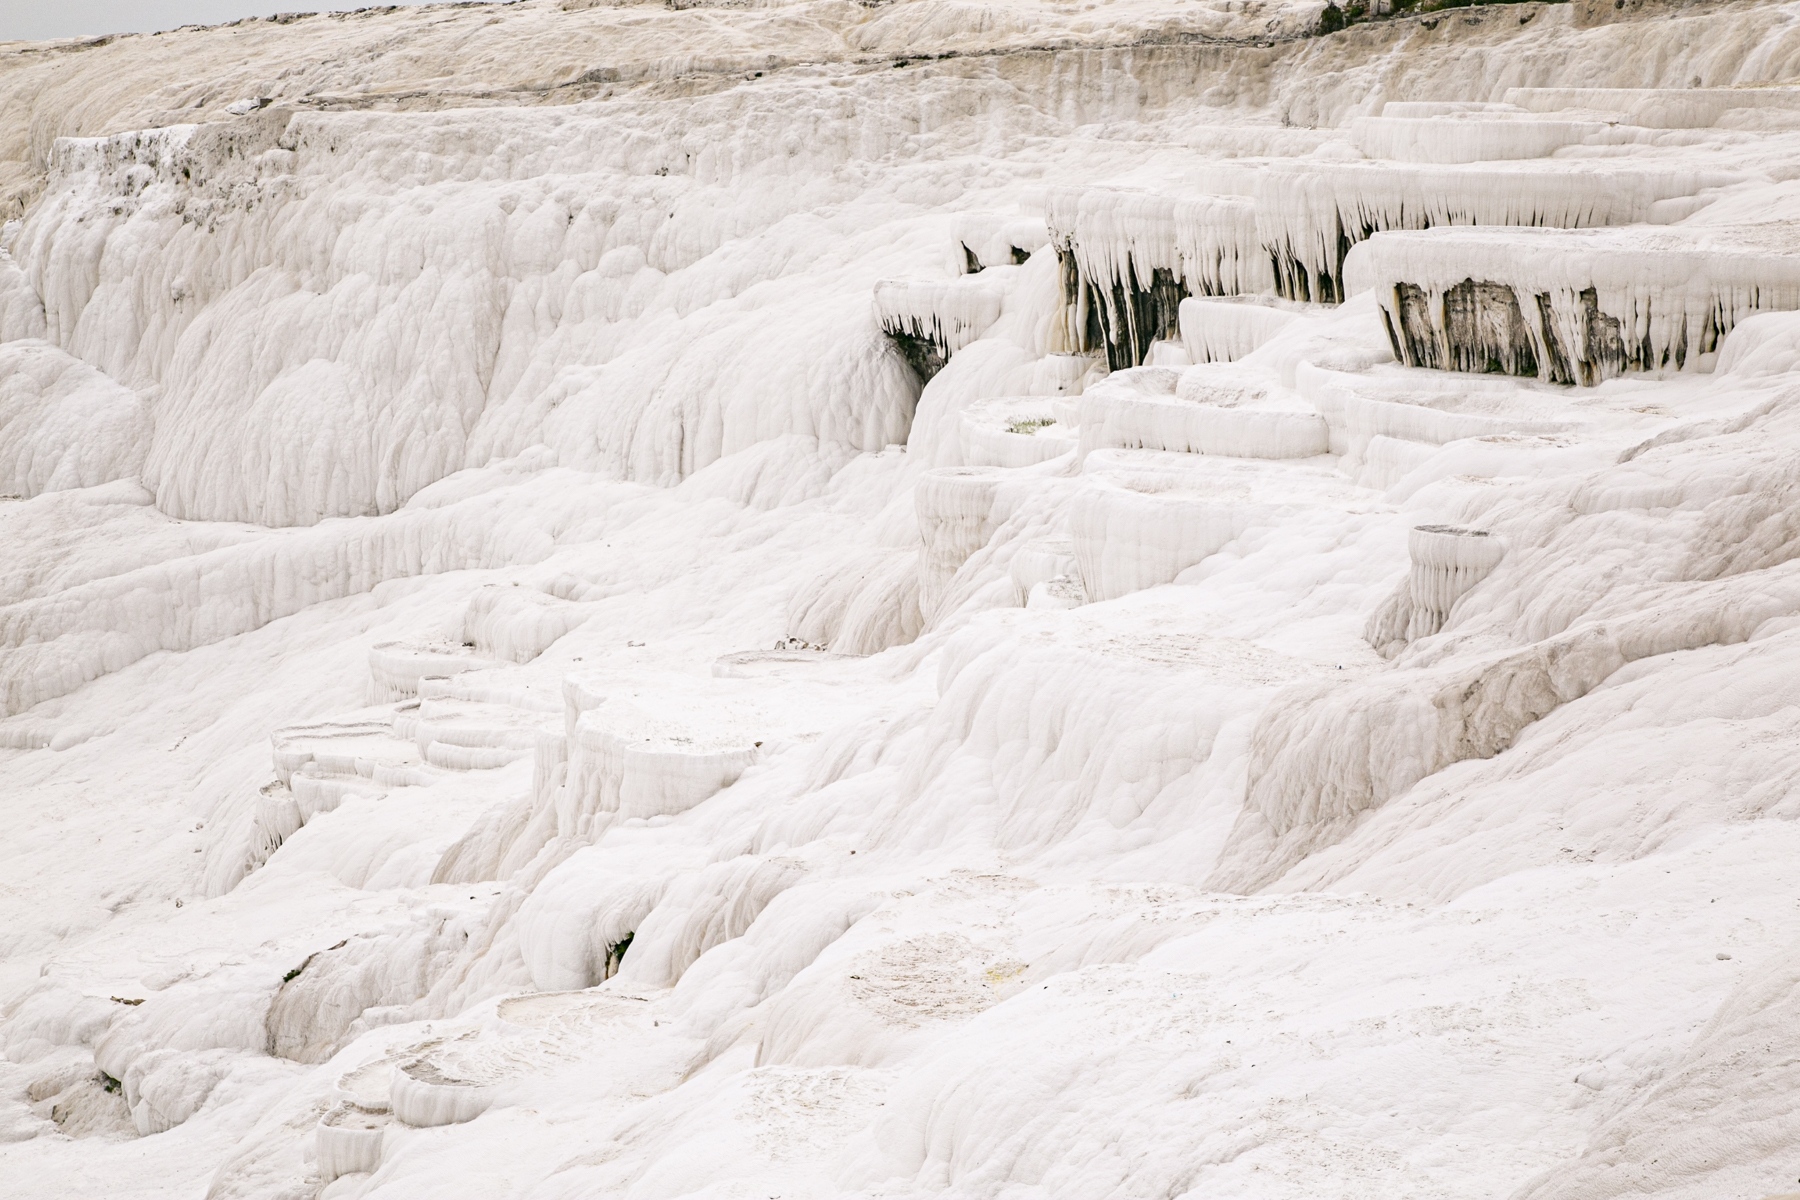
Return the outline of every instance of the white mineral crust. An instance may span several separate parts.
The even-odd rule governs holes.
[[[1763,1200],[1800,1189],[1800,521],[1800,22],[1776,0],[1480,4],[1319,29],[1323,0],[520,2],[277,17],[163,34],[0,48],[0,1200],[570,1200],[590,1197]]]

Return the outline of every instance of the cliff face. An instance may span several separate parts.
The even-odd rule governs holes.
[[[958,3],[725,5],[595,4],[528,0],[507,5],[443,5],[249,19],[225,26],[40,44],[0,43],[0,160],[9,215],[18,216],[40,190],[54,140],[232,118],[232,105],[272,103],[312,110],[430,111],[456,107],[562,105],[607,97],[655,82],[664,94],[716,90],[746,74],[821,64],[877,66],[960,57],[989,59],[1134,46],[1190,46],[1192,68],[1253,81],[1275,67],[1283,94],[1304,92],[1323,55],[1326,70],[1342,70],[1393,49],[1416,69],[1439,71],[1448,90],[1479,77],[1427,61],[1448,49],[1458,59],[1498,40],[1514,59],[1544,53],[1547,29],[1624,27],[1616,37],[1558,48],[1574,77],[1598,86],[1681,86],[1732,82],[1750,47],[1763,47],[1782,22],[1772,7],[1694,0],[1577,0],[1565,5],[1483,6],[1452,16],[1404,18],[1315,43],[1319,5],[1309,0],[1259,0],[1246,4],[1035,6],[1029,11]],[[1676,53],[1645,55],[1631,28],[1638,20],[1710,18],[1708,26],[1676,27],[1661,44]],[[1298,119],[1335,124],[1343,109],[1325,107]],[[1529,25],[1542,12],[1548,23],[1522,41],[1512,22]],[[1759,64],[1765,78],[1785,78],[1781,59]],[[1247,95],[1252,104],[1268,101],[1265,89]],[[1434,55],[1416,53],[1426,35]],[[1408,91],[1388,98],[1431,98]],[[1230,91],[1212,97],[1236,103]]]
[[[899,229],[956,200],[958,183],[932,164],[973,152],[1004,162],[1030,144],[1048,155],[982,185],[999,202],[1008,177],[1034,188],[1126,165],[1132,152],[1087,130],[1117,130],[1233,155],[1306,151],[1317,136],[1271,126],[1330,125],[1389,100],[1503,96],[1506,87],[1571,78],[1649,87],[1687,76],[1727,83],[1748,68],[1782,71],[1780,18],[1754,6],[1667,49],[1669,28],[1628,22],[1576,33],[1566,6],[1496,6],[1436,24],[1418,18],[1307,38],[1307,13],[1292,6],[1197,8],[1171,20],[1148,8],[1001,20],[947,6],[679,10],[521,5],[306,18],[119,40],[100,46],[14,49],[0,68],[10,106],[16,204],[40,196],[9,242],[24,273],[11,336],[39,336],[160,401],[154,436],[119,451],[111,474],[140,474],[172,516],[285,524],[388,511],[448,472],[544,441],[567,460],[665,483],[767,437],[805,435],[864,451],[903,439],[914,386],[847,328],[818,353],[795,354],[781,338],[722,357],[709,347],[770,323],[794,331],[833,286],[857,294],[918,256]],[[888,225],[899,240],[845,258],[824,240],[793,248],[793,221],[821,201],[793,183],[815,177],[833,204],[869,205],[868,170],[904,207],[858,217],[856,229]],[[1298,299],[1338,297],[1337,264],[1302,246],[1336,239],[1333,197],[1298,205],[1283,246]],[[287,426],[297,388],[331,414],[307,437]],[[55,134],[156,128],[52,149]],[[770,289],[755,310],[727,302],[755,285]]]

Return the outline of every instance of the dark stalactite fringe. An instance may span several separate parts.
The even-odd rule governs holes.
[[[1493,283],[1478,283],[1471,279],[1458,284],[1444,295],[1444,327],[1451,369],[1462,372],[1532,376],[1538,375],[1538,359],[1519,304],[1512,287]]]
[[[1179,336],[1179,310],[1181,301],[1192,293],[1184,281],[1170,268],[1154,267],[1148,280],[1140,280],[1132,266],[1126,265],[1123,275],[1099,281],[1085,277],[1070,246],[1057,247],[1065,312],[1073,315],[1068,324],[1078,353],[1091,353],[1104,349],[1110,370],[1120,370],[1143,364],[1154,341]]]
[[[884,327],[884,331],[915,375],[919,378],[921,386],[929,382],[946,364],[951,352],[941,333],[888,327]]]
[[[1525,306],[1511,285],[1469,278],[1436,295],[1416,284],[1396,283],[1381,315],[1394,357],[1410,367],[1539,378],[1553,384],[1593,386],[1628,372],[1685,368],[1691,356],[1716,351],[1727,323],[1717,304],[1697,331],[1684,318],[1670,344],[1659,349],[1647,332],[1628,340],[1622,320],[1601,310],[1598,290],[1591,286],[1574,295],[1573,321],[1558,320],[1554,295],[1537,292]],[[1573,329],[1577,344],[1565,345],[1558,329]]]

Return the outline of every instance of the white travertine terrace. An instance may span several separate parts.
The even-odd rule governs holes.
[[[1438,525],[1416,526],[1409,535],[1408,545],[1412,566],[1409,582],[1414,608],[1406,634],[1409,640],[1432,635],[1441,630],[1457,600],[1489,574],[1504,555],[1504,545],[1485,531]]]
[[[927,620],[933,619],[945,588],[972,554],[990,542],[994,528],[993,512],[999,485],[1006,477],[1001,470],[987,467],[942,467],[919,476],[912,499],[919,523],[919,605]]]
[[[428,1052],[412,1059],[395,1064],[390,1087],[390,1103],[394,1117],[405,1124],[418,1128],[457,1124],[475,1119],[493,1102],[493,1090],[490,1084],[464,1078],[452,1068],[448,1070],[438,1061],[439,1055]]]
[[[487,660],[469,651],[464,643],[445,640],[435,642],[411,641],[379,643],[369,649],[370,699],[376,703],[398,701],[417,696],[424,678],[441,678],[490,665]]]
[[[934,373],[951,355],[985,333],[1000,318],[1004,288],[995,277],[983,274],[949,281],[883,281],[874,288],[876,314],[882,330],[891,337],[904,338],[924,347],[916,367],[920,374]]]
[[[1182,296],[1272,293],[1277,284],[1257,231],[1257,204],[1246,194],[1255,190],[1257,174],[1253,169],[1225,167],[1205,182],[1225,194],[1181,196],[1109,189],[1051,192],[1045,205],[1050,237],[1065,265],[1065,294],[1068,300],[1065,341],[1070,349],[1101,349],[1089,329],[1095,324],[1114,367],[1139,365],[1151,343],[1179,329],[1177,308]]]
[[[464,625],[464,639],[478,651],[502,660],[522,663],[531,661],[566,633],[580,625],[590,613],[580,604],[549,592],[519,587],[494,586],[481,589],[471,597]]]
[[[1023,467],[1057,458],[1076,448],[1076,432],[1060,425],[1053,398],[1035,397],[998,397],[974,403],[961,411],[963,460],[974,466]]]
[[[623,701],[600,705],[584,715],[572,740],[568,795],[576,809],[635,818],[681,813],[735,782],[758,759],[761,740],[752,735],[768,731],[753,724],[734,737],[727,721],[702,718],[698,724],[661,722]]]
[[[1022,605],[1027,605],[1034,589],[1058,579],[1073,579],[1079,570],[1072,539],[1064,537],[1042,539],[1021,545],[1010,560],[1009,575],[1015,590],[1015,599]]]
[[[1083,469],[1087,485],[1076,492],[1069,508],[1069,530],[1089,598],[1107,601],[1168,582],[1257,527],[1277,521],[1297,507],[1346,499],[1351,495],[1334,471],[1296,467],[1281,471],[1259,470],[1248,462],[1212,456],[1190,465],[1186,455],[1137,450],[1102,450],[1089,455]],[[1286,457],[1262,454],[1245,458]]]
[[[1376,233],[1448,226],[1513,226],[1576,229],[1649,222],[1690,212],[1689,198],[1743,181],[1731,171],[1683,166],[1654,168],[1611,157],[1533,160],[1528,163],[1478,161],[1457,165],[1398,162],[1285,163],[1273,165],[1264,183],[1258,210],[1260,236],[1276,255],[1283,294],[1302,300],[1335,300],[1362,288],[1343,278],[1346,251]]]
[[[1765,1200],[1795,1189],[1800,705],[1800,23],[1776,0],[1481,4],[1322,28],[1323,0],[669,3],[524,0],[285,17],[102,41],[0,45],[0,1097],[0,1192],[9,1200],[112,1194],[158,1200],[568,1200],[572,1197],[1427,1197],[1431,1200]]]
[[[1395,161],[1450,164],[1547,158],[1567,146],[1630,143],[1634,131],[1606,121],[1544,118],[1527,113],[1465,112],[1410,116],[1390,114],[1384,109],[1382,116],[1358,119],[1350,128],[1356,147],[1369,158]]]
[[[1731,87],[1637,88],[1580,87],[1526,87],[1506,89],[1505,104],[1533,112],[1591,112],[1605,115],[1619,122],[1648,129],[1691,129],[1712,127],[1728,114],[1772,110],[1778,112],[1800,111],[1800,87],[1754,86]]]
[[[1105,406],[1091,445],[1258,459],[1306,458],[1324,454],[1330,449],[1327,423],[1315,406],[1283,388],[1271,387],[1265,375],[1235,371],[1229,367],[1199,367],[1182,372],[1173,395],[1128,394]]]
[[[1551,382],[1592,385],[1627,371],[1699,369],[1737,323],[1758,312],[1800,308],[1800,240],[1786,224],[1679,228],[1665,229],[1471,231],[1451,228],[1378,236],[1352,254],[1350,277],[1376,293],[1400,355],[1408,364],[1539,376]]]
[[[1191,297],[1180,302],[1179,318],[1182,341],[1192,363],[1231,362],[1252,353],[1298,317],[1298,313],[1261,304],[1210,300]]]
[[[381,1148],[385,1130],[390,1121],[386,1115],[365,1112],[351,1104],[336,1107],[321,1118],[315,1132],[315,1152],[321,1177],[327,1184],[347,1174],[369,1173],[379,1168],[381,1161]]]

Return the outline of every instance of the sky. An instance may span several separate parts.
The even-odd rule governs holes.
[[[0,40],[28,40],[162,30],[189,24],[214,24],[251,16],[265,16],[280,12],[336,10],[364,7],[382,0],[0,0]],[[440,0],[406,0],[410,3],[432,3]]]

